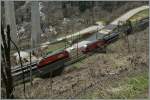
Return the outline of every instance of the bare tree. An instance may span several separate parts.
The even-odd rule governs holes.
[[[11,41],[10,36],[10,27],[8,24],[7,29],[7,33],[5,37],[5,35],[3,26],[1,26],[1,30],[2,40],[3,44],[1,45],[2,51],[2,61],[5,61],[3,62],[2,62],[1,71],[2,75],[2,79],[4,82],[6,90],[6,98],[14,98],[13,93],[13,89],[14,89],[13,85],[13,81],[11,73],[11,68],[10,53],[10,39]]]
[[[126,22],[119,21],[118,25],[119,23],[118,27],[118,31],[120,34],[120,38],[122,38],[123,39],[125,44],[127,47],[128,53],[130,53],[130,48],[128,36],[129,32],[128,23]]]

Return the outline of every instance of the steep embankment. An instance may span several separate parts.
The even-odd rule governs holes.
[[[138,97],[143,98],[147,98],[148,96],[148,55],[147,57],[148,51],[148,27],[146,30],[139,32],[133,34],[129,36],[130,51],[128,54],[128,47],[126,44],[126,40],[122,39],[114,43],[107,48],[107,53],[105,54],[100,54],[98,53],[84,60],[73,65],[71,65],[65,70],[61,76],[54,77],[52,80],[51,78],[45,79],[36,79],[35,78],[33,87],[29,86],[31,85],[26,86],[27,90],[26,94],[27,98],[136,98]],[[21,95],[23,95],[22,90],[22,86],[21,85],[17,87],[16,88],[15,95],[19,98],[25,98]],[[136,45],[134,41],[134,40],[136,37]],[[141,92],[143,95],[140,96]]]

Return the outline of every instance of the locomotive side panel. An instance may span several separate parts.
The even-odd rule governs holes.
[[[112,33],[110,34],[103,37],[105,38],[103,38],[106,43],[108,44],[113,42],[117,40],[119,36],[119,34],[117,33]]]
[[[97,49],[98,48],[100,48],[104,46],[105,45],[105,41],[101,40],[99,40],[95,42],[88,45],[86,45],[88,46],[83,49],[82,47],[82,52],[85,53],[93,51]]]
[[[63,52],[58,53],[43,59],[39,62],[38,67],[39,68],[43,67],[48,64],[52,63],[65,58],[69,58],[69,53],[67,51],[63,51]]]

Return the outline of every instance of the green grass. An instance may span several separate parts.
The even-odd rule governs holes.
[[[148,71],[147,73],[141,74],[140,74],[137,76],[130,78],[129,77],[125,83],[125,80],[123,85],[126,86],[121,90],[118,92],[113,94],[112,97],[113,98],[118,98],[116,99],[120,98],[118,99],[123,98],[136,98],[136,96],[141,94],[142,93],[147,89],[148,89]]]
[[[51,44],[49,45],[47,50],[45,51],[49,52],[51,51],[51,52],[55,51],[59,49],[65,48],[65,41],[63,41],[53,44]],[[68,46],[67,42],[66,45],[67,46]]]
[[[106,25],[107,24],[111,21],[105,18],[101,18],[100,21]]]
[[[136,14],[130,18],[131,21],[140,20],[138,19],[144,18],[149,16],[149,9],[145,9],[147,10],[144,10]]]
[[[128,19],[131,20],[133,27],[136,26],[137,22],[138,21],[144,18],[149,17],[149,9],[145,9],[147,10],[144,10],[136,14],[130,18]]]
[[[102,90],[95,90],[91,93],[86,94],[80,98],[96,99],[99,98],[119,99],[132,98],[130,99],[134,98],[138,98],[141,94],[146,93],[146,90],[148,90],[148,72],[143,72],[145,73],[141,73],[136,76],[128,77],[124,79],[120,80],[122,81],[117,81],[115,84],[115,82],[110,85],[114,85],[113,84],[118,87],[104,87],[104,89]],[[149,98],[146,96],[144,97],[142,98]]]

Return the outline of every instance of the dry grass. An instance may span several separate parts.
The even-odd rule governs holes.
[[[26,94],[27,98],[65,98],[63,99],[70,98],[123,98],[134,98],[138,97],[139,93],[142,93],[147,94],[147,77],[144,76],[149,72],[145,71],[148,70],[148,60],[147,56],[148,44],[148,27],[146,30],[136,33],[129,35],[129,41],[130,47],[133,51],[129,53],[127,52],[127,48],[124,44],[126,42],[122,39],[108,46],[107,50],[107,54],[100,54],[98,53],[84,60],[76,65],[70,65],[68,68],[69,71],[65,70],[61,76],[57,76],[53,78],[52,89],[51,88],[51,80],[50,78],[46,79],[42,79],[34,80],[33,84],[34,84],[32,88],[29,84],[25,87],[27,88]],[[22,91],[23,86],[19,85],[21,86],[16,87],[15,96],[19,98],[24,98]],[[139,81],[139,84],[135,82],[135,84],[129,81],[135,80],[132,78],[134,78]],[[136,34],[137,41],[136,44],[132,42]],[[134,66],[131,66],[133,58],[136,62]],[[139,74],[139,75],[143,75],[142,73],[146,73],[144,75],[143,77],[136,76]],[[78,66],[78,68],[73,69],[74,66]],[[137,47],[136,52],[133,52],[136,49],[133,47]],[[140,82],[144,80],[144,84]],[[147,95],[142,95],[146,97],[147,99]],[[112,91],[107,91],[107,90],[111,90]],[[117,82],[118,84],[114,83]],[[123,83],[125,84],[120,84]]]

